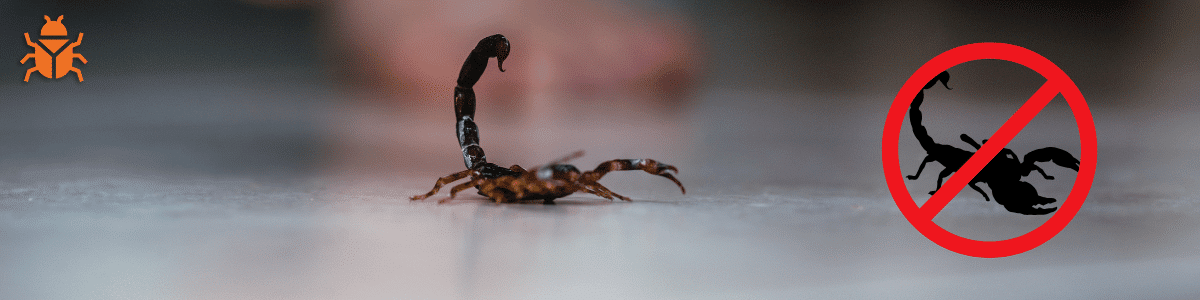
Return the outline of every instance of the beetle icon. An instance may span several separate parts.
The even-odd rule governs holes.
[[[81,54],[74,53],[74,48],[80,45],[82,41],[83,33],[79,33],[77,41],[63,47],[69,40],[65,26],[61,23],[63,16],[58,16],[57,20],[52,20],[48,15],[43,17],[47,22],[41,29],[38,43],[34,43],[30,38],[29,34],[25,32],[25,38],[28,45],[34,48],[34,53],[29,53],[20,61],[24,65],[29,58],[34,58],[35,66],[27,70],[24,81],[28,82],[31,74],[36,71],[47,78],[55,79],[64,77],[70,72],[75,72],[80,82],[84,81],[79,69],[73,66],[73,62],[76,57],[86,65],[87,61]]]

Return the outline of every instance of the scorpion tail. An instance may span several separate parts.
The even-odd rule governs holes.
[[[948,90],[953,90],[948,85],[949,75],[947,71],[943,71],[936,76],[926,84],[923,88],[923,90],[932,88],[937,82],[941,82]]]
[[[510,48],[509,42],[503,35],[495,34],[481,40],[468,56],[460,72],[454,92],[457,136],[463,153],[465,166],[469,169],[474,169],[486,163],[486,157],[483,150],[479,144],[478,128],[474,121],[475,105],[475,95],[472,87],[478,82],[487,66],[489,57],[497,57],[498,67],[503,73],[502,63],[508,56]]]
[[[910,123],[914,130],[914,134],[924,150],[928,150],[934,148],[936,144],[922,123],[922,114],[918,107],[923,103],[923,91],[933,87],[937,82],[941,82],[948,90],[949,88],[947,83],[949,79],[949,75],[947,71],[943,71],[932,79],[919,91],[910,105]]]
[[[475,83],[480,79],[487,66],[488,59],[493,57],[497,58],[498,64],[498,68],[503,72],[502,64],[509,54],[510,50],[510,45],[507,39],[501,34],[496,34],[483,38],[471,52],[464,63],[457,81],[458,86],[466,88],[472,88]]]
[[[1024,164],[1030,165],[1039,162],[1052,162],[1057,165],[1077,171],[1080,169],[1080,161],[1067,151],[1054,147],[1047,147],[1032,151],[1024,156]]]

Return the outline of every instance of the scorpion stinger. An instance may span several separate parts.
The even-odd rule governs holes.
[[[616,198],[629,201],[630,199],[613,192],[597,182],[609,171],[640,170],[670,179],[685,192],[683,185],[670,173],[678,172],[677,168],[651,159],[617,159],[602,163],[592,171],[583,172],[565,162],[583,156],[583,151],[577,151],[546,165],[527,170],[517,165],[506,168],[488,162],[479,141],[478,128],[474,120],[476,98],[472,87],[478,82],[487,66],[489,58],[497,57],[497,68],[503,72],[502,64],[510,52],[509,42],[503,35],[497,34],[482,39],[468,56],[460,72],[454,92],[457,135],[467,170],[439,178],[430,192],[410,197],[414,201],[432,196],[444,185],[470,177],[470,181],[452,187],[450,193],[451,199],[460,191],[470,188],[476,188],[479,194],[498,202],[541,199],[551,205],[555,199],[578,192],[591,193],[610,200]]]
[[[988,184],[994,199],[1011,212],[1028,215],[1041,215],[1055,212],[1057,208],[1043,206],[1056,202],[1056,199],[1040,196],[1031,183],[1020,180],[1037,170],[1046,180],[1053,180],[1054,176],[1049,176],[1035,162],[1052,162],[1058,165],[1078,171],[1080,162],[1070,153],[1056,147],[1047,147],[1032,151],[1024,156],[1023,161],[1012,149],[1003,148],[967,185],[980,193],[986,201],[990,197],[976,184],[982,182]],[[939,175],[936,189],[940,189],[944,179],[955,172],[975,153],[970,151],[934,142],[922,122],[922,115],[919,108],[923,101],[923,90],[931,88],[939,81],[949,89],[946,83],[949,79],[949,72],[942,72],[928,83],[916,96],[910,106],[910,116],[914,133],[921,146],[928,154],[920,165],[916,174],[906,177],[911,180],[918,179],[927,163],[935,161],[946,167]],[[966,134],[961,134],[960,139],[977,150],[982,146]]]

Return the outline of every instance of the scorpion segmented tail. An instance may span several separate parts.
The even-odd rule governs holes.
[[[919,91],[910,105],[910,122],[916,137],[923,149],[934,149],[936,144],[922,123],[922,114],[919,108],[923,101],[923,91],[932,87],[939,81],[949,90],[947,83],[949,79],[949,75],[947,71],[943,71],[932,79]]]
[[[475,95],[472,87],[478,82],[487,66],[489,58],[496,57],[499,71],[503,72],[502,63],[509,54],[510,46],[506,38],[499,33],[482,39],[471,52],[464,63],[457,80],[457,85],[454,90],[457,135],[463,155],[465,164],[468,169],[477,169],[487,164],[486,157],[483,150],[479,144],[478,128],[474,121],[475,105]]]

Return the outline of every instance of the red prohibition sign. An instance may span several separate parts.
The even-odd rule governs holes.
[[[1078,87],[1060,68],[1044,57],[1023,47],[1000,43],[976,43],[956,47],[935,57],[919,68],[907,81],[897,95],[886,118],[882,138],[882,165],[889,189],[898,207],[910,223],[927,238],[946,249],[965,255],[984,258],[1004,257],[1019,254],[1040,246],[1060,232],[1079,211],[1092,185],[1096,169],[1097,139],[1093,117]],[[1020,64],[1037,72],[1047,80],[989,139],[923,206],[918,206],[911,196],[903,179],[899,163],[898,143],[902,124],[909,106],[920,89],[940,72],[963,63],[983,59],[1000,59]],[[999,241],[978,241],[955,235],[931,221],[992,158],[993,158],[1060,92],[1068,103],[1078,126],[1081,147],[1079,172],[1070,193],[1051,218],[1039,227],[1021,236]]]

